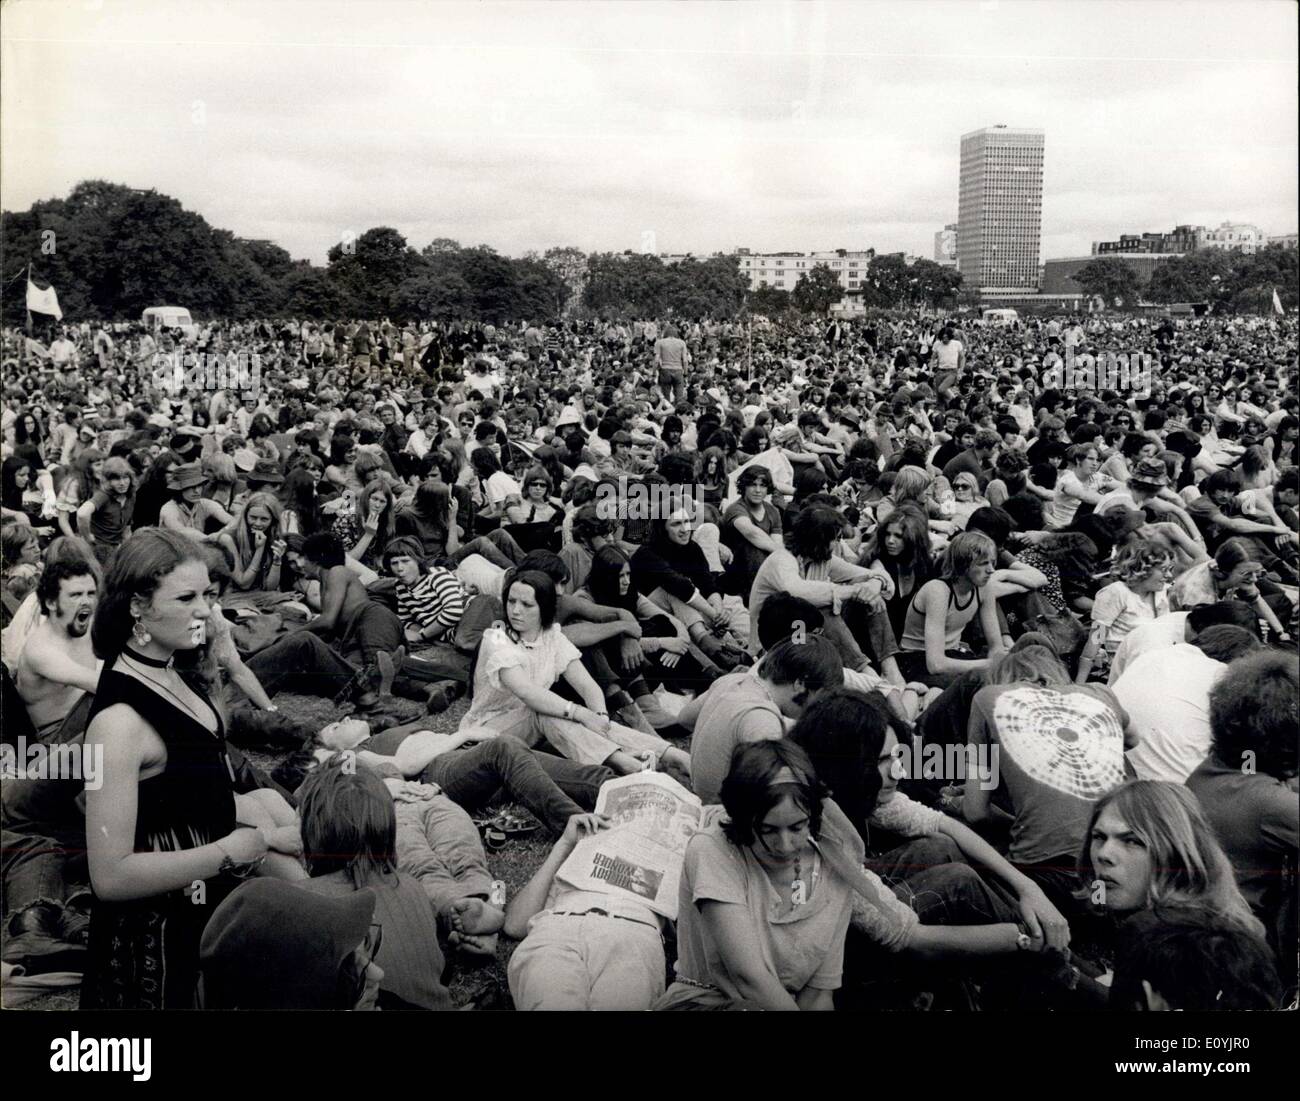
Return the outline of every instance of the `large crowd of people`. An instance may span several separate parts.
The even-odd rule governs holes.
[[[912,311],[848,321],[461,323],[214,321],[181,333],[128,324],[64,324],[47,344],[7,329],[3,349],[3,839],[5,992],[78,983],[83,1008],[449,1009],[456,971],[510,953],[507,984],[516,1009],[1278,1009],[1296,997],[1298,602],[1300,542],[1296,318],[1072,316],[999,323]],[[665,773],[705,804],[704,825],[687,842],[675,924],[647,906],[568,883],[559,870],[580,840],[609,826],[594,810],[603,784],[650,769]],[[554,840],[529,881],[507,896],[493,876],[492,851],[530,827]],[[1149,370],[1115,380],[1094,369],[1111,355],[1144,356]],[[317,698],[317,710],[278,708],[286,696]],[[77,760],[93,777],[44,767]]]

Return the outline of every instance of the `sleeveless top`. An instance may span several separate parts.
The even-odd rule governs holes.
[[[964,629],[978,613],[981,601],[980,590],[975,589],[964,605],[958,602],[950,582],[942,580],[948,591],[948,601],[945,619],[945,651],[955,650],[958,646]],[[903,634],[899,641],[902,650],[925,652],[925,614],[916,607],[916,598],[920,592],[918,588],[913,594],[912,600],[908,607]]]
[[[188,713],[140,681],[113,668],[104,667],[89,715],[88,724],[102,711],[116,704],[128,705],[148,723],[167,748],[167,758],[163,773],[139,781],[135,844],[136,852],[168,852],[204,846],[229,834],[236,826],[232,768],[227,756],[222,719],[205,694],[195,691],[217,718],[217,732],[211,732]]]

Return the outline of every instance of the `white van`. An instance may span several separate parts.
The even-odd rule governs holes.
[[[1000,326],[1010,326],[1019,321],[1019,315],[1015,309],[1007,308],[989,308],[982,311],[982,319],[985,323]]]
[[[152,333],[164,329],[179,329],[188,337],[196,336],[199,328],[194,323],[188,309],[181,307],[159,306],[144,309],[141,321]]]

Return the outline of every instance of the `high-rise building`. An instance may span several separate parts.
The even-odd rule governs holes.
[[[934,262],[947,266],[955,266],[957,262],[957,224],[949,224],[934,234],[934,251],[933,258]]]
[[[1042,195],[1045,136],[1043,129],[1017,128],[1000,125],[963,134],[961,142],[957,252],[958,268],[965,286],[985,290],[1026,290],[1037,288],[1042,214]]]

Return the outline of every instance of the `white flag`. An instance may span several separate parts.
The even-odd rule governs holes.
[[[30,311],[54,316],[57,320],[61,320],[63,315],[54,288],[51,286],[43,290],[37,287],[29,278],[27,283],[26,302],[26,308]]]
[[[1274,311],[1277,315],[1282,315],[1284,311],[1277,291],[1274,287],[1272,294],[1272,303]]]

